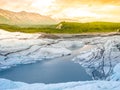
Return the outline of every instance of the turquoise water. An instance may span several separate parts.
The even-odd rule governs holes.
[[[70,55],[68,56],[66,56],[50,60],[46,60],[35,63],[34,64],[20,65],[17,66],[0,72],[0,78],[4,78],[16,81],[20,81],[28,83],[59,83],[73,81],[81,81],[92,80],[92,79],[86,72],[83,67],[82,67],[78,64],[73,62],[72,60],[71,62],[72,56]]]

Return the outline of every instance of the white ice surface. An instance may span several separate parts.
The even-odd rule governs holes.
[[[109,81],[99,81],[101,80],[95,81],[85,81],[69,82],[63,83],[49,84],[39,83],[29,84],[21,82],[17,82],[5,79],[0,78],[0,90],[120,90],[120,81],[113,81],[114,80]],[[116,80],[120,77],[120,64],[117,64],[114,68],[114,74],[112,78],[115,78],[113,79]],[[117,78],[114,77],[119,77]]]
[[[91,48],[89,48],[83,51],[81,50],[79,54],[80,55],[78,55],[72,60],[77,63],[78,63],[84,67],[85,67],[86,71],[93,77],[93,79],[111,80],[110,79],[109,75],[110,76],[112,75],[114,70],[112,69],[114,68],[116,64],[120,63],[120,36],[110,36],[106,37],[98,37],[83,39],[82,41],[85,43],[87,43],[87,47],[85,46],[82,48],[87,48],[89,46],[94,46]]]
[[[114,73],[110,76],[110,80],[113,81],[120,81],[120,63],[119,63],[114,67],[113,72]]]
[[[81,81],[77,82],[69,82],[65,83],[49,84],[41,84],[43,83],[29,84],[20,82],[16,82],[4,79],[0,79],[0,90],[120,90],[120,82],[116,81],[87,81],[79,82]]]
[[[59,43],[63,40],[59,41],[61,40],[46,39],[42,39],[40,38],[41,34],[28,34],[17,32],[9,32],[2,30],[0,30],[0,69],[4,69],[9,68],[12,66],[14,66],[18,64],[24,64],[33,63],[37,61],[49,59],[55,58],[63,56],[70,54],[71,54],[71,50],[69,50],[66,46],[68,45],[64,46],[63,44],[56,44]],[[71,41],[69,43],[71,47],[74,43],[74,41]],[[81,41],[79,46],[83,45],[82,44]],[[78,43],[77,41],[76,45]]]
[[[93,81],[73,82],[64,83],[52,84],[42,84],[38,83],[34,84],[29,84],[21,82],[16,82],[4,79],[0,79],[0,90],[120,90],[120,64],[120,36],[100,37],[89,38],[76,40],[67,40],[65,41],[61,40],[43,39],[39,39],[40,35],[41,34],[27,34],[16,32],[17,33],[12,33],[2,30],[0,30],[0,69],[10,68],[11,66],[19,64],[33,63],[39,60],[50,59],[50,58],[61,57],[61,56],[71,54],[72,52],[71,48],[82,47],[84,47],[77,51],[79,55],[74,57],[73,61],[77,62],[87,69],[85,70],[89,73],[96,71],[100,75],[106,75],[110,76],[106,78],[111,81]],[[102,73],[104,69],[105,73]],[[95,77],[100,78],[97,75]]]

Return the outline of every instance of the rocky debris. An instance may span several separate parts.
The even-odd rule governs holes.
[[[42,38],[55,39],[59,39],[60,37],[56,35],[52,34],[44,34],[46,33],[42,34],[37,38],[40,39],[38,38]]]

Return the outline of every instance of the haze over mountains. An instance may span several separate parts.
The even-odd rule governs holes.
[[[56,21],[48,16],[43,16],[39,14],[35,13],[26,12],[24,11],[18,12],[14,12],[6,10],[0,9],[0,24],[4,24],[15,25],[38,25],[42,24],[40,25],[47,24],[53,24],[58,23]]]

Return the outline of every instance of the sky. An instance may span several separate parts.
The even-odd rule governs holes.
[[[120,0],[0,0],[0,8],[3,9],[4,9],[17,12],[22,11],[33,12],[40,13],[38,14],[49,16],[57,20],[66,21],[76,21],[83,22],[100,21],[105,21],[116,22],[120,22]]]

